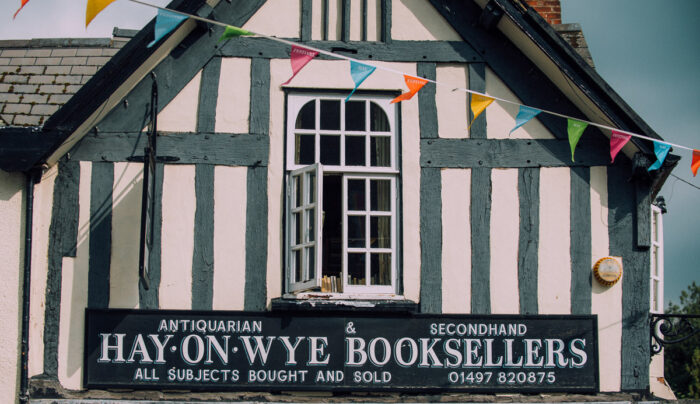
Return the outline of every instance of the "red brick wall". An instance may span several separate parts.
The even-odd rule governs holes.
[[[553,25],[557,24],[561,24],[561,6],[559,0],[526,0],[527,4],[529,5],[543,17],[549,24]]]

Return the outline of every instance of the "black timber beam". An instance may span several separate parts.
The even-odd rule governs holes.
[[[56,135],[45,133],[36,128],[24,128],[6,127],[0,129],[0,169],[8,172],[27,171],[34,167],[41,158],[44,155],[54,146],[56,139]]]

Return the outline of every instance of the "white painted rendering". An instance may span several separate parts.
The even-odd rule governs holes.
[[[436,85],[436,100],[439,136],[442,138],[468,138],[468,108],[467,101],[468,95],[462,91],[452,91],[453,88],[468,88],[468,65],[464,64],[438,64],[436,71],[436,81],[439,83],[449,83],[449,86],[441,85]]]
[[[242,28],[257,33],[284,38],[300,38],[300,14],[301,6],[299,0],[267,0],[265,4],[244,24]]]
[[[540,172],[539,240],[538,261],[538,314],[571,314],[571,293],[570,216],[571,180],[569,167],[541,167]]]
[[[664,374],[664,352],[662,349],[661,353],[652,356],[650,366],[650,392],[655,396],[667,400],[676,400],[677,398],[669,385],[665,379]]]
[[[199,91],[202,74],[200,70],[194,77],[161,111],[158,115],[158,130],[164,132],[196,132],[197,115],[199,98]]]
[[[43,357],[44,351],[44,327],[46,288],[48,271],[48,254],[49,232],[53,202],[54,185],[58,172],[58,165],[54,165],[42,175],[41,183],[35,184],[34,199],[32,251],[32,260],[30,294],[30,321],[29,344],[28,373],[29,377],[43,373],[44,367]]]
[[[2,232],[0,236],[0,252],[3,262],[0,272],[2,276],[2,286],[0,290],[0,321],[3,326],[0,336],[0,371],[3,376],[3,381],[0,385],[0,402],[7,403],[17,402],[19,376],[20,336],[22,313],[21,301],[22,297],[23,273],[24,205],[24,175],[19,173],[10,173],[0,170],[0,223],[2,223]]]
[[[381,38],[381,0],[367,0],[367,34],[366,41],[379,41]]]
[[[442,176],[442,307],[442,313],[460,313],[467,314],[471,312],[471,224],[470,219],[471,169],[442,169]]]
[[[354,83],[350,74],[350,62],[343,60],[323,60],[315,59],[304,67],[290,83],[287,87],[298,88],[325,89],[340,89],[349,93],[354,87]],[[415,64],[405,63],[373,62],[371,63],[378,68],[359,86],[358,90],[387,90],[405,92],[407,88],[402,74],[396,74],[399,72],[410,75],[416,75]],[[271,77],[271,91],[279,91],[279,86],[288,80],[291,75],[290,61],[284,58],[278,74]],[[271,113],[271,122],[278,118]],[[409,102],[417,103],[417,96]],[[382,68],[388,69],[393,71],[382,70]]]
[[[241,77],[251,77],[251,58],[222,58],[221,65],[221,69],[216,110],[215,132],[224,133],[249,133],[250,98],[250,80],[242,80]]]
[[[194,225],[196,205],[195,182],[195,167],[191,165],[166,165],[164,169],[162,209],[161,248],[161,281],[159,291],[159,309],[191,309],[192,297],[192,269],[194,245]]]
[[[244,306],[246,243],[247,167],[239,167],[217,166],[215,170],[214,189],[214,237],[213,296],[212,309],[217,310],[243,310]]]
[[[328,20],[327,36],[327,40],[332,41],[337,41],[341,39],[342,9],[342,0],[328,0],[327,4],[328,4],[327,16]]]
[[[462,39],[459,35],[428,1],[422,0],[392,0],[392,19],[391,34],[393,40],[429,40],[452,41],[461,41]]]
[[[112,214],[112,253],[110,257],[110,287],[109,308],[139,308],[139,280],[138,267],[141,214],[143,179],[143,163],[114,163],[113,207]]]
[[[360,1],[350,1],[350,41],[361,41],[362,25],[362,9]]]
[[[519,110],[519,105],[504,102],[496,100],[488,108],[486,113],[487,127],[487,137],[493,139],[554,139],[555,137],[541,123],[536,117],[511,133],[510,132],[516,125],[515,119]],[[493,71],[493,70],[487,67],[486,70],[486,94],[499,98],[509,100],[520,103],[521,101]]]
[[[312,21],[311,34],[311,39],[317,41],[322,39],[322,7],[323,1],[321,0],[312,0],[312,4],[311,17]]]
[[[62,386],[66,388],[76,390],[81,388],[82,382],[84,351],[84,327],[85,309],[87,305],[89,261],[90,213],[91,175],[92,162],[80,162],[79,200],[77,246],[75,257],[64,257],[62,261],[59,332],[58,345],[58,379]]]
[[[518,169],[492,169],[492,199],[490,225],[490,253],[491,257],[490,274],[491,314],[519,314],[518,257],[519,227]]]
[[[600,390],[604,392],[609,391],[619,391],[621,386],[621,349],[622,327],[622,280],[610,287],[601,286],[597,281],[592,280],[592,314],[598,314],[598,330],[599,350]],[[590,168],[591,224],[592,262],[609,255],[608,210],[607,167],[603,166]]]

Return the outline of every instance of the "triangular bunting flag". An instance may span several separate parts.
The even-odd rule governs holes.
[[[94,18],[103,10],[115,0],[87,0],[86,17],[86,28]]]
[[[572,119],[568,119],[567,129],[570,146],[571,150],[572,162],[574,162],[574,153],[576,146],[588,124],[587,123]]]
[[[21,9],[27,4],[29,0],[21,0],[21,5],[19,9],[17,10],[13,16],[13,19],[15,19],[17,14],[18,14]]]
[[[146,46],[149,48],[155,44],[161,39],[177,27],[180,23],[189,17],[167,10],[159,9],[156,18],[154,33],[154,40]]]
[[[631,138],[631,135],[627,134],[614,130],[612,130],[612,134],[610,140],[610,147],[611,163],[614,163],[615,157],[624,146]]]
[[[282,85],[287,85],[308,62],[318,55],[318,52],[307,49],[294,45],[293,44],[290,56],[291,65],[293,74],[286,82],[282,83]]]
[[[240,36],[245,36],[254,35],[253,33],[238,27],[227,25],[224,32],[220,38],[219,38],[218,42],[228,39]]]
[[[469,126],[470,127],[476,119],[494,100],[493,98],[485,96],[479,94],[471,93],[471,108],[473,115],[472,121]]]
[[[696,176],[697,172],[700,167],[700,150],[693,150],[692,157],[691,167],[691,171],[693,172],[694,177]]]
[[[508,133],[511,133],[520,127],[539,114],[542,111],[537,109],[523,105],[520,105],[519,111],[516,117],[516,124],[514,128]]]
[[[667,155],[670,150],[671,146],[667,144],[654,141],[654,152],[657,158],[657,161],[651,165],[648,169],[648,171],[656,170],[660,168]]]
[[[392,100],[391,103],[395,103],[411,99],[428,81],[428,80],[408,75],[404,75],[404,79],[409,91],[401,94]]]
[[[375,71],[376,67],[356,62],[351,60],[350,63],[350,73],[353,80],[355,84],[355,86],[351,93],[346,97],[345,102],[347,102],[362,82],[368,77]]]

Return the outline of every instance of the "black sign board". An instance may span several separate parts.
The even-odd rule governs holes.
[[[216,390],[369,390],[513,392],[597,392],[599,386],[597,324],[596,316],[424,315],[392,315],[380,314],[346,315],[233,312],[218,312],[119,310],[87,309],[86,316],[85,383],[87,388],[126,388]]]

